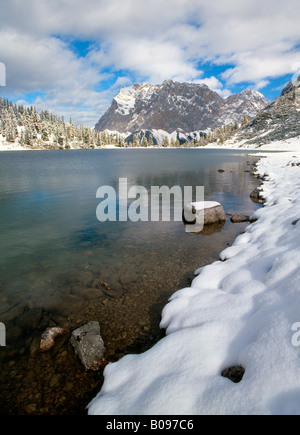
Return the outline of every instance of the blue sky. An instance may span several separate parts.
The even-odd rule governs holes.
[[[73,119],[75,123],[93,126],[108,107],[120,88],[138,82],[161,83],[166,79],[199,83],[204,83],[224,97],[249,88],[261,91],[270,102],[279,95],[282,88],[296,75],[300,73],[300,36],[299,27],[300,5],[299,0],[238,0],[144,0],[41,0],[1,0],[0,21],[0,61],[6,65],[6,87],[0,87],[0,95],[19,103],[36,105],[39,110],[46,109]]]

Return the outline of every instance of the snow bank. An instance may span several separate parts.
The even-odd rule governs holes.
[[[266,144],[260,146],[256,146],[251,144],[247,144],[247,139],[236,141],[236,137],[234,136],[227,140],[221,145],[217,144],[217,145],[213,143],[205,146],[205,148],[212,149],[210,148],[217,149],[235,149],[251,151],[251,149],[258,149],[261,151],[265,150],[266,151],[287,151],[298,150],[300,140],[300,136],[295,137],[284,140],[273,141]],[[270,133],[273,130],[269,130],[266,134]],[[264,134],[261,135],[256,137],[262,137]]]
[[[17,143],[1,143],[0,141],[0,151],[25,151],[29,149],[27,148],[25,148],[20,145]]]
[[[166,329],[167,336],[151,349],[140,355],[127,355],[116,363],[109,364],[104,371],[105,380],[101,391],[89,405],[89,414],[184,415],[215,414],[300,414],[300,348],[297,341],[295,324],[300,321],[300,219],[300,160],[300,141],[298,141],[291,152],[269,154],[258,163],[258,173],[268,178],[263,184],[263,195],[266,200],[265,206],[254,213],[257,221],[248,226],[245,232],[238,237],[233,245],[220,253],[220,260],[198,270],[190,288],[181,289],[171,297],[162,314],[161,327]],[[240,383],[234,383],[220,374],[225,369],[237,365],[244,367],[245,373]]]

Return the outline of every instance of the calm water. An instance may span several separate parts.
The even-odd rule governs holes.
[[[86,374],[74,356],[67,339],[49,355],[40,355],[38,347],[41,334],[49,326],[59,325],[71,331],[87,321],[98,319],[107,350],[107,359],[112,362],[128,352],[144,351],[160,337],[159,323],[161,310],[173,292],[189,284],[195,269],[217,259],[219,253],[245,228],[247,224],[233,224],[228,220],[222,229],[210,235],[195,235],[186,233],[182,222],[99,222],[96,217],[96,209],[100,201],[96,196],[97,187],[109,185],[118,190],[119,178],[128,178],[128,187],[135,185],[145,186],[150,192],[151,186],[205,186],[205,200],[220,201],[227,212],[238,211],[251,214],[257,206],[250,200],[249,195],[258,182],[249,175],[251,158],[241,152],[204,150],[90,150],[66,151],[8,152],[0,154],[0,230],[1,234],[0,257],[0,322],[5,323],[7,331],[7,346],[0,348],[2,404],[2,413],[63,413],[82,412],[94,389],[102,383],[102,373]],[[105,292],[100,285],[102,280],[112,289]]]

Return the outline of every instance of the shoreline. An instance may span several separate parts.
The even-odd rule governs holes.
[[[297,151],[297,144],[300,139],[299,135],[298,137],[276,141],[257,147],[251,146],[244,146],[229,140],[222,145],[214,144],[214,143],[203,146],[194,146],[186,147],[182,146],[178,147],[166,147],[162,146],[142,147],[143,146],[135,147],[119,147],[112,145],[102,146],[104,147],[86,148],[81,147],[75,148],[48,148],[44,147],[34,148],[28,148],[15,144],[4,145],[0,142],[0,152],[25,151],[60,151],[89,150],[93,151],[102,150],[112,150],[110,149],[119,150],[156,150],[197,149],[201,150],[202,149],[229,150],[245,151],[252,152],[250,151],[264,152],[262,151],[278,152]]]
[[[298,202],[300,187],[300,139],[296,139],[272,144],[272,151],[279,151],[270,155],[264,147],[260,147],[261,158],[257,164],[255,173],[263,180],[261,187],[265,202],[264,207],[252,214],[256,221],[248,226],[232,245],[220,253],[220,260],[194,271],[196,276],[190,287],[182,289],[173,294],[162,312],[161,328],[166,329],[166,336],[150,350],[141,355],[131,355],[105,367],[102,391],[88,405],[89,415],[116,414],[151,414],[180,415],[254,414],[273,415],[279,413],[297,415],[299,399],[294,392],[300,387],[298,361],[299,357],[297,336],[292,332],[300,320],[298,286],[300,265],[298,243],[300,236],[300,206]],[[244,376],[236,386],[223,374],[228,368],[243,367]]]

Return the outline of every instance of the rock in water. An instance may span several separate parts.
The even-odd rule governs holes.
[[[249,217],[250,216],[247,216],[239,212],[235,213],[231,218],[231,222],[233,223],[237,223],[246,222],[250,220]]]
[[[183,222],[189,225],[191,231],[198,231],[202,228],[207,225],[220,224],[226,222],[226,216],[223,208],[221,204],[217,202],[207,201],[202,201],[200,202],[190,203],[184,206],[183,213]],[[193,230],[193,224],[196,227]]]
[[[66,334],[67,334],[67,330],[60,327],[50,327],[52,328],[47,328],[42,335],[40,343],[40,349],[42,352],[46,352],[52,349],[55,345],[55,340],[58,336],[62,336]]]
[[[264,201],[261,195],[261,190],[257,188],[256,187],[250,195],[251,200],[255,203],[261,203],[261,205]]]
[[[101,365],[103,361],[105,352],[105,348],[103,340],[100,334],[100,326],[99,322],[92,321],[84,325],[73,331],[71,335],[70,342],[79,358],[86,370],[90,370],[97,371]]]

